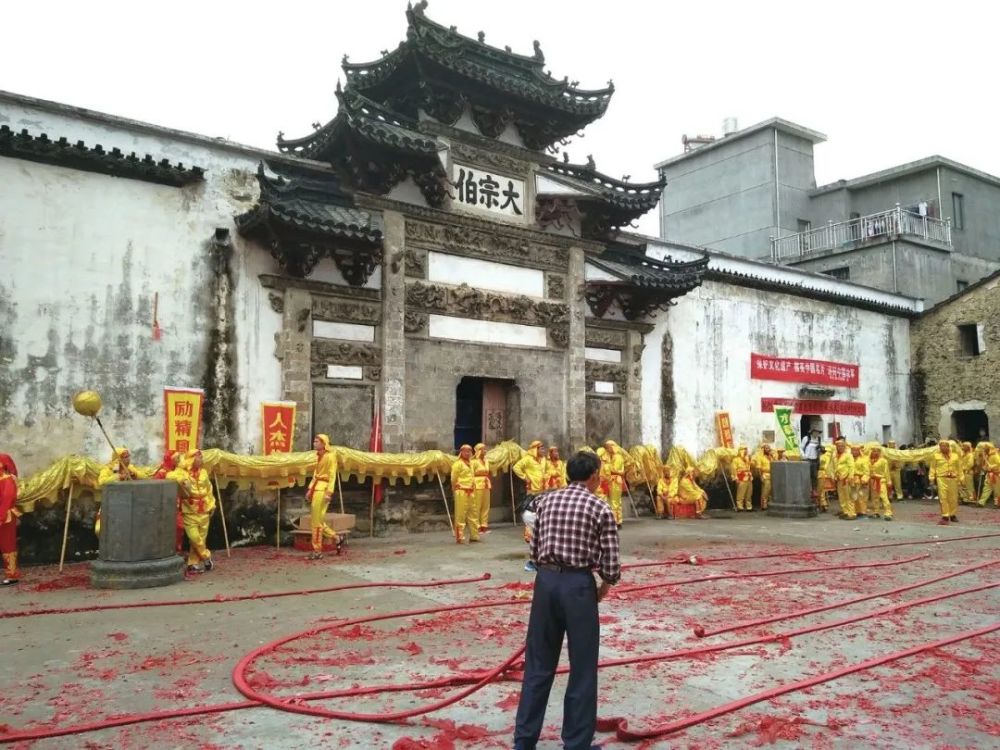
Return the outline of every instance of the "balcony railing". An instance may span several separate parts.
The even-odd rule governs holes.
[[[882,242],[888,239],[910,237],[952,248],[951,221],[944,221],[904,210],[898,204],[894,209],[837,223],[830,222],[825,226],[783,237],[771,239],[771,260],[779,263],[797,260],[815,253],[833,250],[850,249],[859,245]]]

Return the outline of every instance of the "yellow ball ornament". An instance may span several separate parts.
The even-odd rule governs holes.
[[[72,403],[76,412],[84,416],[93,417],[97,415],[102,407],[102,399],[97,391],[86,390],[78,392],[74,395]]]

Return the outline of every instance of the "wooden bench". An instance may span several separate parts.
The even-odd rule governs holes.
[[[307,512],[293,520],[293,548],[302,551],[312,551],[312,528],[310,514]],[[325,523],[330,527],[347,543],[356,526],[356,518],[354,514],[327,513],[325,517]],[[336,547],[332,540],[323,539],[323,551],[335,552]]]

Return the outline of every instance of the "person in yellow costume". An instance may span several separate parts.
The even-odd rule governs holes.
[[[992,495],[995,506],[1000,507],[1000,454],[992,444],[986,443],[980,443],[985,446],[984,465],[984,476],[982,489],[978,505],[984,508]]]
[[[869,458],[863,454],[860,446],[853,446],[851,450],[853,467],[850,482],[851,499],[856,517],[865,518],[868,513],[868,505],[870,481],[871,465]]]
[[[677,498],[677,503],[693,503],[696,507],[696,517],[700,519],[704,518],[703,514],[707,506],[707,493],[697,484],[695,476],[696,471],[694,467],[690,467],[684,471],[680,478],[678,485]]]
[[[311,548],[309,559],[319,559],[323,557],[323,538],[333,539],[338,555],[342,548],[342,540],[338,535],[326,522],[326,514],[336,485],[338,465],[335,451],[331,447],[330,440],[327,434],[317,434],[314,439],[313,447],[317,454],[317,463],[313,476],[306,493],[310,508]]]
[[[660,477],[657,482],[655,503],[656,519],[670,518],[672,512],[671,505],[675,504],[677,499],[679,480],[669,464],[663,464]]]
[[[140,473],[130,462],[130,450],[126,447],[120,446],[114,449],[110,460],[99,472],[97,485],[100,489],[108,484],[119,481],[127,481],[140,478]],[[101,525],[101,510],[99,506],[95,520],[94,533],[99,536]]]
[[[597,451],[602,463],[600,471],[601,484],[606,492],[606,499],[613,513],[616,523],[620,528],[622,524],[622,496],[625,486],[625,462],[624,453],[614,440],[607,440],[602,448]]]
[[[568,479],[566,471],[566,463],[560,458],[558,446],[550,446],[548,450],[548,455],[545,462],[545,490],[560,489],[568,486]]]
[[[456,543],[461,544],[466,543],[465,534],[465,526],[469,526],[469,542],[479,542],[479,511],[475,501],[475,472],[472,459],[473,452],[470,445],[462,445],[459,450],[459,456],[452,465],[451,474],[451,485],[454,497],[455,511],[455,527]]]
[[[897,502],[903,500],[902,473],[902,463],[898,461],[889,460],[889,469],[892,488],[892,492]],[[896,441],[888,441],[886,447],[895,450],[897,447]]]
[[[198,573],[212,570],[214,566],[211,553],[207,546],[207,537],[210,519],[216,503],[209,474],[202,464],[202,454],[200,450],[194,450],[187,453],[181,467],[166,474],[166,479],[172,479],[178,483],[181,496],[181,510],[185,533],[189,543],[187,562],[187,572]]]
[[[938,450],[930,457],[928,477],[930,481],[936,483],[941,511],[941,518],[938,525],[946,525],[950,522],[958,522],[957,513],[959,488],[963,478],[962,462],[961,458],[952,448],[951,443],[947,440],[939,440]]]
[[[961,447],[960,460],[963,474],[961,482],[959,486],[959,494],[960,502],[965,503],[975,503],[977,499],[975,492],[974,476],[975,468],[975,453],[971,442],[962,442]]]
[[[751,461],[748,455],[747,445],[739,445],[736,456],[732,459],[730,466],[730,475],[736,486],[736,507],[738,512],[745,511],[752,511],[752,492],[753,480]]]
[[[771,464],[774,457],[770,444],[765,444],[761,446],[761,450],[755,457],[755,467],[761,482],[760,495],[760,508],[762,511],[767,509],[771,498]]]
[[[871,449],[869,457],[870,466],[869,483],[873,514],[875,518],[882,516],[888,521],[893,520],[893,513],[888,491],[891,480],[888,460],[883,456],[881,448],[876,446]]]
[[[828,508],[830,492],[836,492],[836,480],[831,471],[833,456],[833,445],[827,444],[820,453],[817,477],[817,498],[820,512],[827,512]]]
[[[847,449],[846,440],[842,437],[838,437],[835,442],[835,452],[831,459],[830,475],[835,479],[840,510],[839,517],[848,520],[856,519],[856,513],[851,493],[851,482],[854,472],[852,452]]]
[[[475,476],[475,487],[473,503],[476,509],[478,530],[480,535],[489,533],[489,516],[491,501],[491,493],[492,483],[489,463],[486,457],[486,445],[478,442],[474,447],[473,457],[471,461]]]
[[[543,443],[539,440],[535,440],[530,444],[527,453],[513,465],[512,470],[516,476],[524,481],[526,494],[530,496],[538,494],[545,490],[545,463],[541,454]]]

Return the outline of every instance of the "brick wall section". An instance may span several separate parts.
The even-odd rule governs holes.
[[[312,298],[309,291],[288,287],[284,292],[282,331],[276,337],[276,353],[281,362],[282,399],[297,402],[297,414],[293,450],[300,451],[311,449],[311,417],[312,397],[310,375],[312,327]]]
[[[982,408],[977,405],[968,406],[968,402],[982,402],[989,420],[991,437],[995,441],[1000,438],[1000,290],[1000,277],[993,278],[961,295],[932,309],[913,323],[911,334],[916,422],[924,438],[934,438],[951,433],[951,412],[956,408]],[[957,325],[978,323],[984,326],[985,351],[979,356],[963,356]]]
[[[586,437],[586,396],[585,353],[586,303],[579,291],[585,280],[585,268],[584,251],[579,248],[572,248],[570,252],[568,273],[565,285],[570,310],[569,333],[569,342],[566,357],[566,426],[570,446],[574,449],[585,443]]]
[[[382,373],[383,442],[385,452],[398,452],[405,450],[404,439],[406,432],[406,343],[404,329],[405,303],[405,262],[392,262],[405,256],[405,225],[403,215],[394,211],[384,211],[384,257],[388,260],[382,264],[382,350],[383,354]]]

